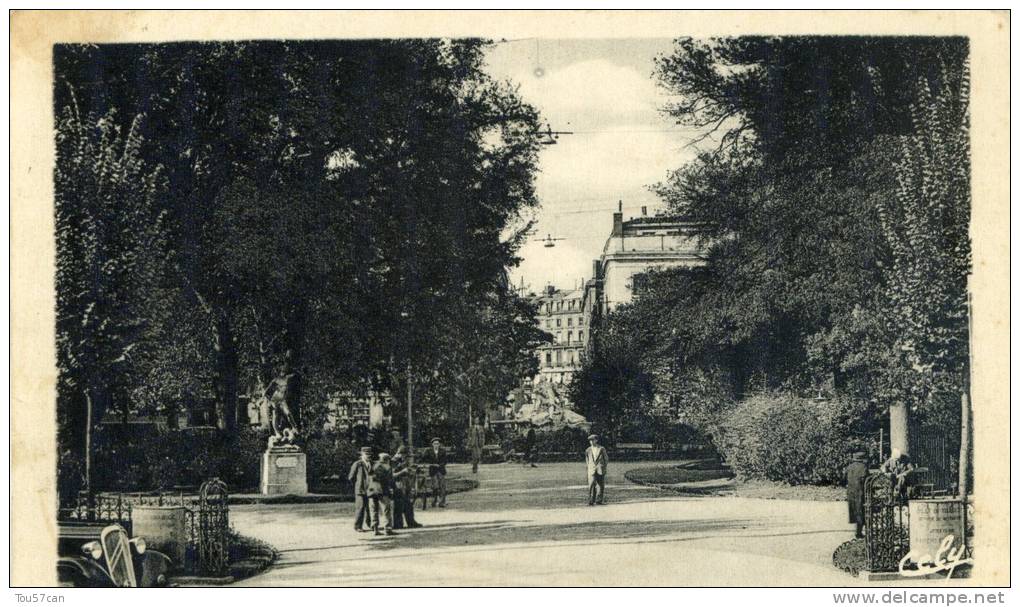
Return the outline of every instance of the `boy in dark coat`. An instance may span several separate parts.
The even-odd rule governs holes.
[[[368,494],[372,507],[372,524],[375,535],[383,535],[380,531],[380,523],[384,529],[386,535],[393,535],[392,498],[394,494],[395,482],[392,469],[390,465],[390,454],[381,453],[378,461],[372,470],[372,478],[368,490]]]
[[[863,537],[863,532],[865,519],[864,504],[864,487],[868,474],[868,468],[865,462],[865,452],[857,452],[853,454],[851,463],[846,468],[848,510],[849,514],[849,522],[856,525],[855,537],[859,538]]]
[[[432,448],[426,451],[423,458],[423,462],[428,464],[429,476],[432,481],[432,503],[433,507],[437,506],[442,508],[446,508],[446,475],[447,453],[442,447],[439,437],[432,440]]]
[[[416,482],[416,473],[414,468],[408,464],[406,447],[400,446],[393,458],[393,471],[396,484],[393,500],[393,529],[422,527],[415,521],[413,499]]]

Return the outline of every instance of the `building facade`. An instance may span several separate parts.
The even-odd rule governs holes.
[[[622,210],[613,214],[613,226],[600,258],[593,261],[593,277],[585,285],[582,295],[582,311],[585,323],[589,328],[603,316],[619,306],[631,302],[640,285],[641,275],[649,270],[680,267],[691,268],[702,266],[706,263],[704,248],[697,235],[695,223],[680,217],[660,215],[648,215],[644,206],[641,216],[624,220]]]
[[[330,401],[325,428],[345,431],[357,426],[364,426],[373,429],[389,425],[389,417],[385,415],[385,407],[391,403],[393,399],[385,392],[380,393],[370,389],[365,389],[356,391],[349,391],[334,395]]]
[[[568,384],[580,366],[580,360],[588,335],[588,330],[582,309],[583,289],[561,290],[550,285],[539,295],[535,296],[534,300],[538,305],[537,321],[539,328],[553,336],[553,343],[543,344],[536,349],[539,365],[539,372],[534,379],[535,383],[547,382],[555,384]]]

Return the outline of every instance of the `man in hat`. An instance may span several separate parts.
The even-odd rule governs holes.
[[[478,468],[480,463],[485,442],[485,430],[482,424],[482,418],[478,417],[469,430],[467,444],[471,454],[472,473],[478,473]]]
[[[446,506],[446,485],[445,481],[446,473],[447,456],[446,452],[443,448],[439,438],[433,438],[431,444],[431,449],[426,452],[423,460],[429,467],[429,476],[432,482],[432,496],[433,506],[444,507]]]
[[[589,492],[589,506],[597,504],[604,505],[604,489],[608,463],[607,453],[604,447],[599,444],[599,438],[597,434],[592,434],[587,437],[591,445],[586,449],[586,458]]]
[[[348,479],[353,485],[356,506],[354,526],[355,531],[360,532],[367,531],[362,527],[369,515],[369,502],[368,491],[371,480],[372,472],[371,454],[373,450],[369,447],[360,447],[360,458],[351,465]]]
[[[849,522],[856,525],[855,537],[859,538],[863,537],[864,519],[864,487],[868,474],[868,467],[866,461],[866,453],[859,451],[853,454],[851,462],[846,469],[848,512],[849,510]]]
[[[524,445],[524,464],[528,464],[532,467],[537,467],[534,461],[534,452],[536,440],[536,435],[534,425],[530,421],[526,423],[526,427]]]
[[[383,535],[380,531],[381,524],[387,535],[393,535],[392,499],[394,492],[395,483],[392,469],[390,465],[390,455],[386,453],[381,453],[378,461],[372,469],[372,479],[369,485],[368,494],[372,508],[372,526],[375,535]]]
[[[393,529],[410,528],[417,528],[422,526],[414,519],[414,510],[413,497],[416,480],[416,471],[409,463],[407,459],[407,446],[400,446],[393,458],[393,472],[396,484],[393,500]]]

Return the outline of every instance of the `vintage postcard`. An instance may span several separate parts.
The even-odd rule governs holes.
[[[148,12],[24,12],[11,14],[11,586],[92,587],[574,586],[963,588],[1009,586],[1009,12],[613,12]]]

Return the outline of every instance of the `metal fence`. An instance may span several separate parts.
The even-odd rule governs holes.
[[[175,564],[185,570],[195,571],[205,575],[223,575],[227,572],[230,547],[228,494],[226,485],[218,479],[212,479],[202,484],[197,495],[191,495],[180,492],[148,494],[138,493],[97,494],[92,497],[91,503],[86,495],[78,496],[74,506],[58,509],[58,520],[73,523],[119,524],[132,534],[132,510],[134,506],[151,506],[180,507],[184,509],[187,546],[185,552],[185,563]]]
[[[893,478],[887,475],[879,473],[870,475],[865,482],[865,534],[867,567],[869,571],[896,571],[902,558],[909,552],[909,508],[905,493],[898,491]]]
[[[924,469],[918,471],[915,484],[924,485],[935,495],[955,494],[958,483],[958,453],[958,445],[951,441],[943,428],[937,428],[916,426],[911,429],[910,445],[912,461]]]

